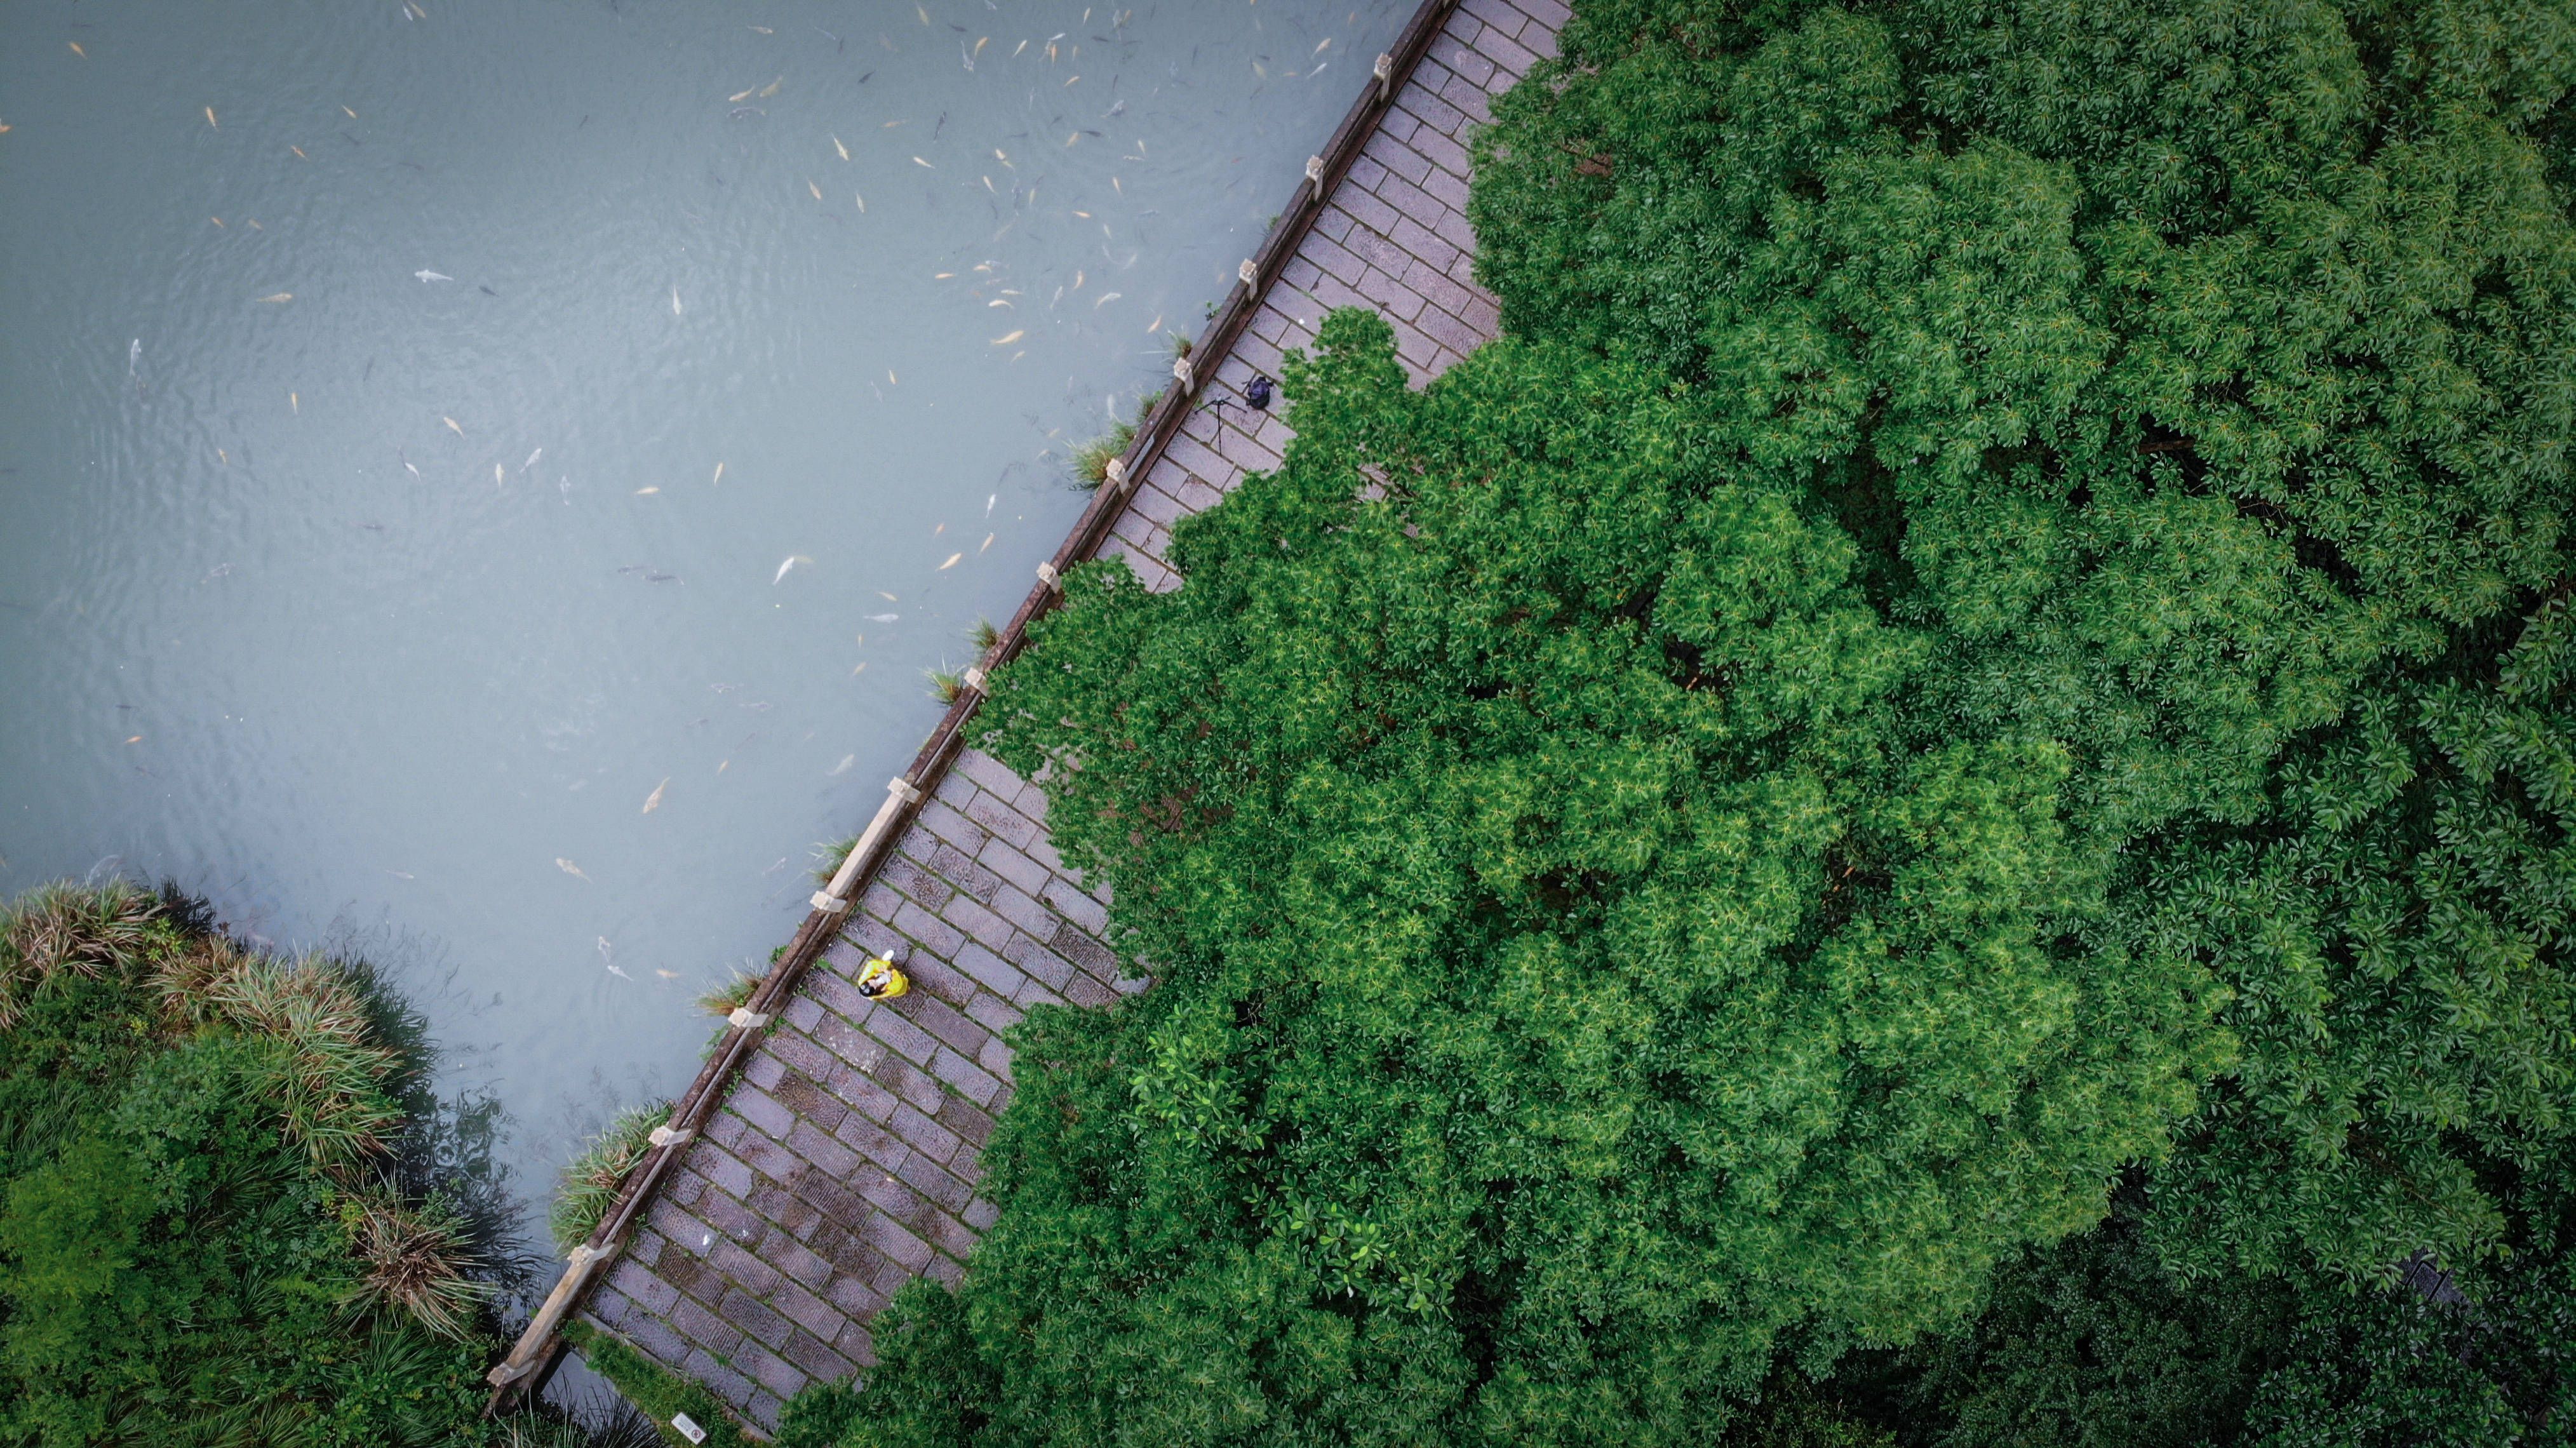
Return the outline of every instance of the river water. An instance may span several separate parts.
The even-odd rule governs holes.
[[[236,931],[286,948],[362,948],[430,1015],[452,1093],[496,1096],[509,1119],[501,1160],[527,1198],[614,1108],[681,1089],[714,1027],[692,999],[766,958],[802,915],[815,842],[854,833],[937,717],[922,671],[970,662],[973,620],[1006,618],[1081,506],[1063,459],[1169,369],[1162,329],[1197,329],[1410,8],[1385,0],[1164,0],[1127,7],[933,0],[442,0],[198,5],[18,0],[0,10],[0,863],[0,890],[113,871],[208,893]]]

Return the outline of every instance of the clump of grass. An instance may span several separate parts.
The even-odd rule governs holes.
[[[1087,492],[1106,483],[1110,461],[1124,455],[1163,394],[1159,388],[1140,397],[1134,420],[1116,423],[1108,433],[1072,453],[1071,467],[1077,482]],[[1179,355],[1187,355],[1188,339],[1173,333],[1179,342]]]
[[[1001,638],[1000,630],[987,618],[979,617],[968,633],[969,641],[977,652],[979,658],[989,656],[998,645]]]
[[[965,689],[961,672],[943,669],[931,669],[923,671],[929,683],[931,696],[943,704],[954,704]]]
[[[309,956],[292,962],[232,952],[234,970],[200,987],[203,1006],[237,1028],[269,1038],[283,1048],[271,1055],[266,1084],[279,1100],[284,1134],[324,1170],[343,1175],[367,1158],[382,1154],[404,1121],[403,1109],[384,1087],[405,1065],[400,1053],[377,1043],[368,1001],[347,972],[334,963]]]
[[[698,1008],[707,1014],[721,1018],[730,1016],[734,1011],[747,1005],[762,982],[763,978],[738,971],[725,986],[702,995],[696,1001]]]
[[[818,885],[827,886],[851,851],[857,847],[860,836],[853,835],[836,842],[818,843],[813,849],[813,858],[819,862],[812,875]]]
[[[650,1133],[670,1120],[670,1102],[632,1109],[620,1115],[564,1168],[548,1219],[550,1232],[558,1250],[566,1254],[587,1240],[613,1204],[624,1179],[650,1147]]]
[[[1109,463],[1125,454],[1135,437],[1138,428],[1133,423],[1119,422],[1107,434],[1073,451],[1071,465],[1077,481],[1085,490],[1096,489],[1107,481]]]
[[[623,1341],[582,1322],[566,1322],[562,1333],[591,1369],[607,1379],[629,1400],[645,1412],[660,1429],[664,1442],[685,1447],[686,1441],[667,1426],[675,1416],[685,1413],[706,1433],[705,1444],[717,1448],[747,1448],[752,1441],[708,1389],[676,1376]]]
[[[161,932],[156,929],[163,907],[157,896],[120,880],[95,888],[60,882],[35,889],[13,906],[5,933],[0,933],[0,1031],[15,1028],[28,1001],[63,970],[96,979],[112,967],[147,954]]]
[[[1171,352],[1175,358],[1188,358],[1191,354],[1195,343],[1188,334],[1172,329],[1167,335]]]
[[[494,1286],[465,1275],[477,1264],[467,1221],[445,1197],[433,1194],[416,1206],[382,1193],[371,1192],[344,1199],[341,1215],[363,1270],[349,1300],[364,1310],[400,1307],[433,1333],[457,1342],[466,1339]]]

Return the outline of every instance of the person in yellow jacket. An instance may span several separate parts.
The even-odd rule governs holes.
[[[909,987],[908,979],[894,964],[891,950],[867,961],[858,973],[855,983],[860,995],[872,1000],[887,1000],[907,994]]]

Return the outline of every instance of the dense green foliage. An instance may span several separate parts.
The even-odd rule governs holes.
[[[2493,1183],[2518,1224],[2513,1252],[2472,1265],[2461,1284],[2470,1301],[2421,1281],[2359,1295],[2332,1281],[2250,1276],[2185,1283],[2164,1270],[2125,1211],[2104,1228],[2047,1249],[2031,1249],[1998,1271],[1991,1306],[1968,1330],[1903,1351],[1854,1355],[1820,1391],[1891,1427],[1904,1448],[2172,1448],[2233,1442],[2270,1448],[2372,1448],[2435,1444],[2504,1448],[2576,1442],[2576,1201],[2568,1196],[2569,1162],[2532,1175],[2509,1173]]]
[[[1338,313],[1283,378],[1297,435],[1283,468],[1174,530],[1175,594],[1093,565],[994,687],[989,745],[1048,780],[1058,846],[1114,883],[1119,938],[1159,985],[1108,1014],[1035,1013],[1018,1036],[1018,1093],[985,1157],[1004,1213],[956,1294],[918,1288],[878,1325],[879,1372],[800,1403],[790,1440],[813,1444],[1394,1443],[2059,1442],[2565,1441],[2566,1203],[2576,1022],[2566,951],[2576,920],[2576,637],[2566,520],[2576,253],[2565,188],[2576,7],[2485,4],[1728,4],[1590,0],[1480,141],[1474,217],[1508,336],[1413,393],[1377,321]],[[2383,1290],[2419,1252],[2467,1273],[2461,1311]]]
[[[482,1371],[498,1344],[482,1308],[489,1289],[456,1206],[422,1184],[399,1140],[407,1132],[422,1064],[411,1029],[364,974],[328,961],[286,962],[237,951],[185,903],[113,886],[44,889],[0,910],[0,1442],[33,1445],[579,1445],[585,1437],[557,1415],[485,1422]]]
[[[1604,0],[1567,28],[1565,84],[1521,86],[1499,106],[1474,197],[1484,268],[1514,330],[1651,358],[1691,384],[1732,473],[1802,490],[1871,544],[1874,597],[1944,640],[1922,704],[1964,732],[2046,736],[2071,752],[2065,823],[2091,875],[2162,894],[2088,928],[2094,944],[2207,960],[2241,995],[2228,1017],[2249,1057],[2200,1125],[2217,1139],[2158,1194],[2182,1218],[2167,1241],[2267,1271],[2301,1248],[2362,1275],[2419,1246],[2474,1253],[2499,1230],[2440,1134],[2477,1119],[2553,1133],[2570,1084],[2566,974],[2550,956],[2567,921],[2563,789],[2519,782],[2565,776],[2564,735],[2517,754],[2502,714],[2415,722],[2419,701],[2491,682],[2482,670],[2543,592],[2564,592],[2576,256],[2562,169],[2576,25],[2563,5],[1901,5],[1760,11]],[[2494,912],[2515,849],[2558,882]],[[2567,696],[2545,679],[2493,706],[2545,719]],[[2375,873],[2440,837],[2449,862],[2412,880]],[[2444,783],[2462,748],[2508,778]],[[2456,835],[2484,823],[2529,836],[2528,848]]]

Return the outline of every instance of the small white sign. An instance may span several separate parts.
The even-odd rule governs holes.
[[[676,1415],[671,1421],[671,1426],[692,1444],[701,1444],[707,1439],[707,1431],[686,1414],[682,1413]]]

